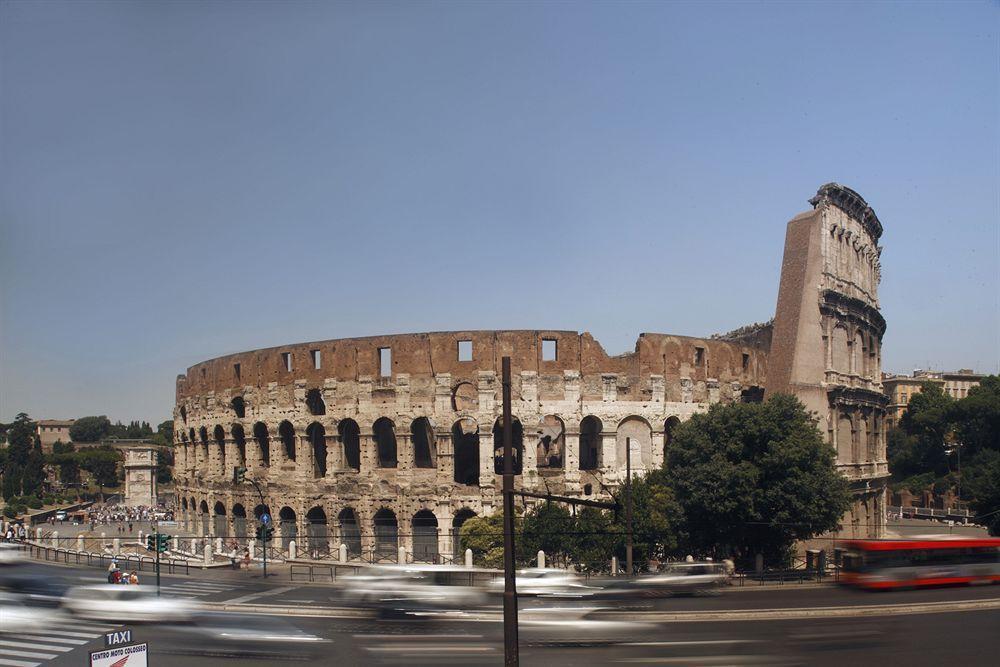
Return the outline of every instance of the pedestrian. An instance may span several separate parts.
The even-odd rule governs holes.
[[[233,544],[230,553],[231,569],[237,569],[237,548],[235,544]]]
[[[250,569],[251,557],[249,548],[245,548],[243,556],[244,567],[249,571]]]
[[[137,585],[139,584],[139,580],[136,571],[132,571],[130,575],[129,574],[129,579],[128,583],[131,585]]]
[[[120,576],[120,574],[116,560],[112,560],[109,566],[108,571],[108,583],[112,584],[117,583]]]
[[[131,534],[133,529],[133,525],[131,521],[128,524],[128,530],[129,534]]]

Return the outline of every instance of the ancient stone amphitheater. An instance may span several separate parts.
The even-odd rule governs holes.
[[[195,534],[246,538],[264,511],[274,517],[280,550],[295,541],[300,554],[323,557],[345,544],[351,558],[394,560],[401,546],[412,561],[448,560],[460,550],[456,531],[469,517],[491,513],[500,507],[499,449],[501,442],[500,359],[511,356],[517,484],[521,489],[606,500],[624,479],[626,441],[630,443],[633,470],[642,471],[661,466],[675,425],[715,403],[762,400],[765,390],[798,393],[816,413],[856,491],[855,533],[879,534],[886,473],[884,445],[880,434],[884,408],[879,382],[880,341],[884,329],[874,292],[878,281],[877,219],[857,193],[831,183],[812,200],[815,209],[790,221],[776,320],[708,339],[644,332],[631,353],[610,357],[590,334],[566,331],[457,331],[331,340],[250,351],[198,363],[176,380],[176,475],[181,519]],[[232,484],[233,467],[244,466],[266,495],[262,504],[252,486]]]

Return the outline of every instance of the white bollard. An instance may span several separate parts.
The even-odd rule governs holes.
[[[221,537],[217,537],[216,540],[216,552],[221,553],[223,552],[223,540]]]
[[[405,547],[399,545],[397,552],[397,563],[402,564],[406,564],[406,552]]]
[[[36,540],[41,541],[43,534],[42,529],[43,528],[40,527],[36,528]]]
[[[297,546],[295,541],[291,540],[288,545],[289,551],[289,559],[294,560],[297,556]]]
[[[255,557],[256,543],[256,539],[251,538],[248,542],[248,547],[251,555],[251,559]]]
[[[77,536],[77,551],[81,553],[84,549],[84,538],[82,534]]]
[[[58,538],[59,534],[58,531],[53,531],[51,538],[52,542],[52,546],[53,548],[57,548],[59,546],[58,542]]]
[[[613,576],[618,576],[618,560],[616,556],[612,556],[611,563],[611,571]]]
[[[464,558],[465,562],[465,567],[469,568],[473,568],[473,553],[470,547],[465,550]]]
[[[339,562],[346,563],[348,558],[348,550],[346,544],[339,544]]]
[[[143,531],[140,530],[138,534],[138,542],[140,546],[144,546],[144,535]]]
[[[212,551],[212,547],[210,543],[206,542],[204,552],[204,565],[207,566],[213,563]]]
[[[118,538],[114,538],[113,541],[113,550],[115,554],[118,554],[121,550],[120,539]]]
[[[180,550],[180,544],[179,539],[177,536],[173,536],[172,541],[173,551],[176,551],[175,552]]]
[[[544,550],[539,550],[537,553],[537,567],[540,569],[544,569],[546,566],[545,554]]]

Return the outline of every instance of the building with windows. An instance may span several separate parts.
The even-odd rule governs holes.
[[[53,445],[57,442],[68,443],[72,442],[70,434],[70,429],[75,422],[74,418],[69,420],[40,420],[36,422],[36,428],[41,444],[42,449],[45,454],[51,454],[53,450]]]
[[[448,560],[462,551],[456,533],[466,519],[501,508],[500,448],[502,443],[500,359],[511,357],[516,483],[522,489],[586,498],[609,498],[625,479],[626,450],[637,474],[661,466],[676,424],[716,403],[762,400],[766,391],[791,391],[815,412],[857,494],[852,526],[859,536],[881,534],[887,468],[882,430],[885,401],[880,382],[881,339],[885,326],[877,307],[879,222],[857,192],[829,183],[811,201],[815,209],[789,222],[776,319],[719,336],[698,338],[659,333],[641,333],[632,352],[611,357],[590,334],[571,331],[461,331],[339,339],[250,351],[199,363],[177,378],[174,422],[179,519],[197,534],[247,538],[256,518],[267,512],[278,526],[279,548],[295,540],[300,553],[323,557],[344,544],[352,558],[395,560],[399,546],[415,561]],[[260,483],[264,503],[251,486],[231,483],[235,466]]]
[[[939,385],[945,393],[956,400],[966,397],[970,389],[979,385],[983,375],[974,372],[970,369],[962,369],[952,372],[915,369],[912,375],[883,374],[882,382],[884,391],[889,400],[886,418],[888,428],[895,428],[913,396],[921,392],[923,384],[928,382]]]

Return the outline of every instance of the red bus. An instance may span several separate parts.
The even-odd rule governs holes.
[[[842,557],[841,581],[846,584],[873,590],[947,585],[1000,583],[1000,539],[982,538],[945,538],[932,539],[866,540],[848,541]]]

